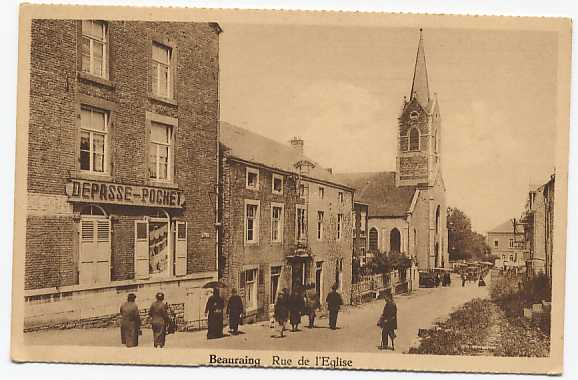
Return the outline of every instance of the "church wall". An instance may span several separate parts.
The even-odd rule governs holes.
[[[401,239],[401,253],[407,254],[408,250],[408,223],[405,217],[401,217],[397,218],[370,218],[368,224],[368,232],[372,228],[376,228],[378,232],[378,249],[382,252],[388,253],[391,251],[390,240],[390,234],[393,229],[396,228],[400,231]]]
[[[428,191],[421,190],[419,194],[411,219],[411,228],[415,228],[417,237],[416,242],[416,259],[419,270],[426,270],[432,268],[430,260],[431,244],[430,238],[429,199]]]

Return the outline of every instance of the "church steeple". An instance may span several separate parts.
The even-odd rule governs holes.
[[[416,98],[422,107],[426,107],[429,103],[430,98],[429,93],[428,79],[425,55],[423,43],[422,29],[420,27],[420,35],[417,52],[414,73],[411,92],[410,96],[410,100]]]

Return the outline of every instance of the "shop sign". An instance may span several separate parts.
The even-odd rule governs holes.
[[[70,202],[106,203],[112,204],[155,207],[176,208],[182,208],[185,201],[183,191],[170,188],[165,188],[102,182],[98,181],[78,180],[72,180],[66,184],[66,193]]]

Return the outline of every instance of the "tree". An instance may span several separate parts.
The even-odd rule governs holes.
[[[456,208],[449,207],[447,211],[448,231],[448,248],[450,260],[471,259],[481,259],[485,257],[490,253],[484,236],[472,230],[470,218],[462,211]]]

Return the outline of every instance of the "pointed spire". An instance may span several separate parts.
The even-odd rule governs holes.
[[[426,64],[425,55],[423,44],[423,39],[422,30],[420,27],[420,36],[417,53],[414,74],[410,99],[416,98],[420,104],[424,107],[428,105],[430,97],[429,92],[428,80]]]

